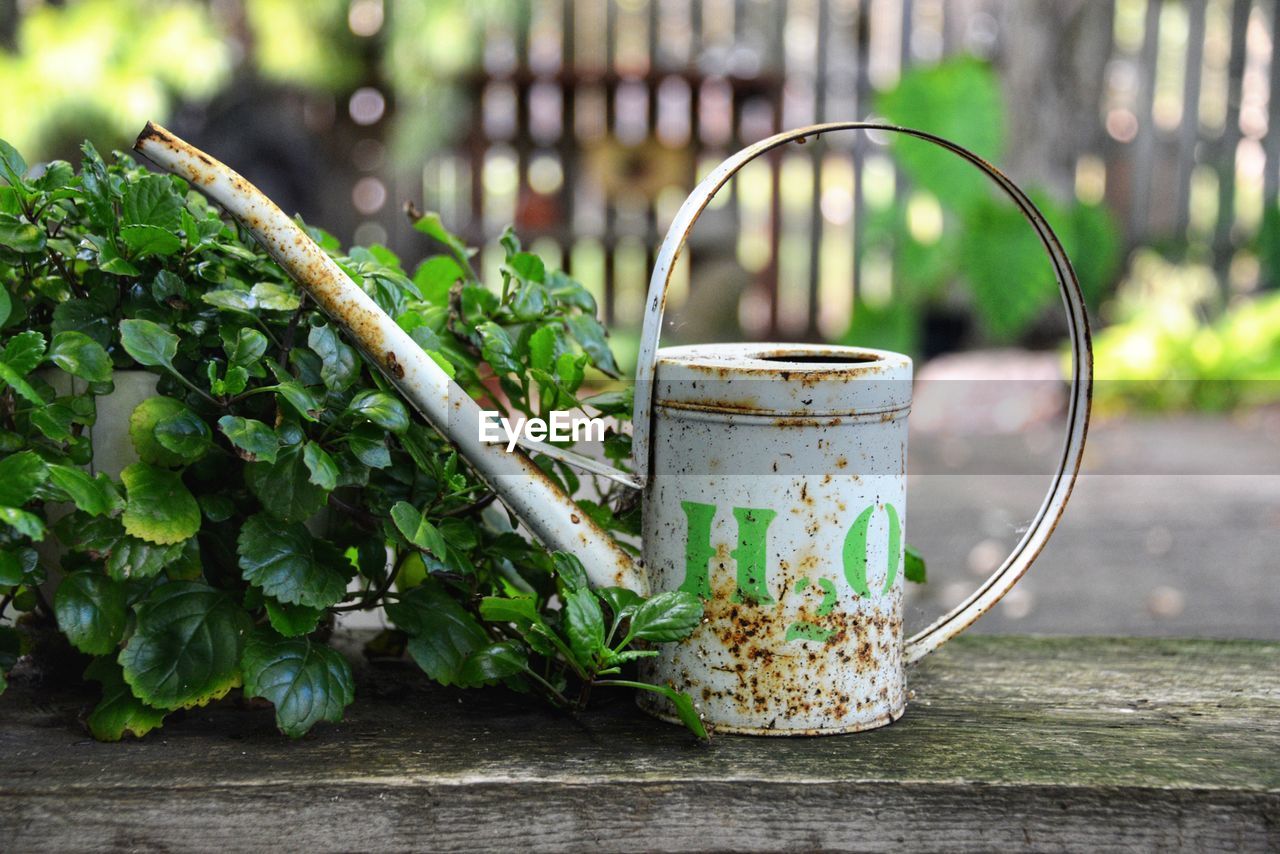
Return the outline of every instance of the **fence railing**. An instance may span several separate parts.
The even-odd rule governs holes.
[[[1060,109],[1028,132],[1049,146],[1070,129],[1060,184],[1083,200],[1104,200],[1122,224],[1126,245],[1171,242],[1212,263],[1226,286],[1248,289],[1259,277],[1253,246],[1265,206],[1275,206],[1280,185],[1280,134],[1272,133],[1280,103],[1268,95],[1280,82],[1280,64],[1272,61],[1280,0],[1126,0],[1022,4],[979,0],[702,0],[690,3],[661,0],[522,0],[484,22],[482,65],[455,81],[469,99],[470,119],[456,145],[431,157],[423,173],[423,195],[479,245],[508,222],[589,284],[599,282],[607,320],[624,327],[637,322],[654,249],[675,210],[698,176],[732,150],[786,126],[873,115],[873,93],[892,86],[906,68],[965,52],[989,58],[1003,74],[1011,112],[1034,109],[1039,78],[1085,89],[1085,108],[1069,115]],[[735,182],[690,245],[699,288],[711,288],[698,310],[734,314],[748,334],[817,338],[839,335],[847,323],[855,291],[892,288],[882,260],[867,250],[862,234],[868,197],[908,191],[883,145],[874,140],[852,138],[766,158]],[[1035,30],[1054,49],[1053,57],[1016,57]],[[671,298],[676,311],[689,294],[687,262]],[[1011,134],[1013,148],[1027,141]]]

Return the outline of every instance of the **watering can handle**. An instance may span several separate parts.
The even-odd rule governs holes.
[[[904,658],[907,663],[916,661],[968,627],[991,608],[1013,587],[1040,553],[1065,509],[1081,464],[1090,412],[1093,372],[1092,351],[1087,314],[1080,285],[1059,240],[1041,212],[1015,183],[979,156],[954,143],[927,132],[875,122],[833,122],[786,131],[760,141],[725,159],[700,182],[678,211],[659,250],[650,283],[637,366],[633,434],[633,468],[642,482],[647,482],[650,468],[650,436],[657,351],[668,289],[674,265],[696,221],[717,192],[750,161],[771,150],[829,132],[847,130],[875,131],[905,135],[938,145],[976,166],[1000,187],[1030,223],[1049,256],[1066,309],[1072,349],[1072,381],[1069,398],[1068,425],[1059,463],[1046,495],[1029,529],[996,571],[964,602],[907,641]]]

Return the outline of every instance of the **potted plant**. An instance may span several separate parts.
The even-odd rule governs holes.
[[[702,617],[697,597],[674,591],[645,600],[622,589],[590,590],[575,558],[548,552],[511,529],[487,489],[440,436],[416,417],[259,246],[179,178],[150,173],[120,153],[109,163],[86,142],[81,168],[55,160],[34,177],[15,149],[0,141],[0,626],[0,682],[36,641],[54,631],[84,657],[85,675],[102,684],[102,698],[86,720],[95,738],[143,736],[176,710],[207,704],[237,689],[272,702],[280,731],[299,737],[321,720],[339,721],[355,690],[350,665],[327,641],[335,614],[383,607],[392,625],[378,648],[405,651],[437,682],[465,687],[498,683],[580,709],[594,685],[622,685],[665,693],[697,735],[706,736],[690,699],[667,688],[616,679],[627,661],[657,653],[647,645],[685,637]],[[616,377],[617,369],[589,291],[504,235],[501,294],[483,287],[470,264],[471,252],[432,215],[411,212],[416,225],[444,249],[409,272],[385,246],[342,248],[333,237],[314,227],[309,231],[356,282],[473,395],[489,398],[492,408],[533,416],[581,404],[626,419],[630,396],[614,390],[579,402],[588,372]],[[614,532],[634,531],[634,511],[615,512],[613,491],[543,457],[537,463],[579,499],[582,510]],[[628,455],[627,436],[613,432],[604,451],[618,463]]]

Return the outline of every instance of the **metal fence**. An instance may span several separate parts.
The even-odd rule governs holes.
[[[483,20],[483,62],[455,81],[471,105],[466,130],[453,146],[431,157],[422,174],[423,196],[477,243],[489,242],[507,222],[589,283],[600,282],[607,320],[624,327],[637,321],[654,250],[675,210],[699,175],[732,150],[786,126],[871,115],[874,92],[894,85],[904,69],[964,52],[989,59],[1000,73],[1010,113],[1008,165],[1016,178],[1034,177],[1085,200],[1104,200],[1123,225],[1127,245],[1172,241],[1211,261],[1227,287],[1249,289],[1259,277],[1252,244],[1266,206],[1275,206],[1280,178],[1280,134],[1270,133],[1280,105],[1267,94],[1280,83],[1280,63],[1272,62],[1280,0],[1073,0],[1005,3],[994,0],[703,0],[691,3],[662,0],[527,0]],[[732,312],[748,334],[819,338],[843,332],[856,289],[886,288],[892,280],[862,248],[866,204],[909,191],[881,143],[851,139],[763,160],[735,182],[691,248],[698,284],[713,291],[700,311]],[[676,311],[689,292],[687,265],[672,296]]]

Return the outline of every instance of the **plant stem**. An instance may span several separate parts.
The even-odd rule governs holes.
[[[182,383],[209,403],[220,408],[226,408],[226,405],[203,390],[189,380],[173,367],[169,368],[170,373]]]
[[[563,708],[571,707],[572,703],[558,690],[545,679],[530,668],[526,667],[524,671],[527,675],[531,676],[537,683],[541,685],[554,701]]]
[[[328,609],[332,612],[343,612],[367,609],[376,605],[389,591],[393,585],[406,559],[413,552],[407,551],[398,557],[392,569],[374,593],[365,596],[356,602],[345,605],[335,606]]]

